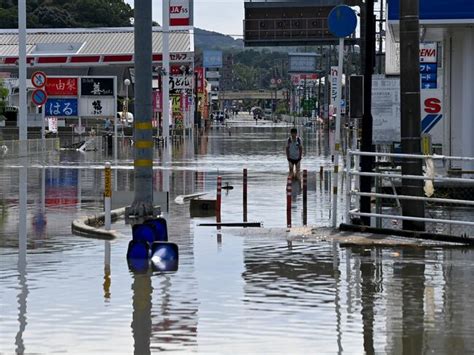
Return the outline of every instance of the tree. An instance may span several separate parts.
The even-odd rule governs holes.
[[[3,114],[4,113],[4,109],[6,105],[6,99],[9,93],[9,91],[8,89],[4,87],[3,81],[4,80],[0,79],[0,121],[5,120],[5,118]]]
[[[124,27],[131,26],[131,20],[133,17],[133,11],[130,5],[126,4],[123,0],[78,0],[74,1],[66,0],[29,0],[27,3],[27,26],[30,28],[59,28],[82,27]],[[0,5],[0,17],[2,20],[2,28],[18,28],[17,15],[17,1],[4,0]]]

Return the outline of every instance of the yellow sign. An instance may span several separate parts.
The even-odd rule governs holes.
[[[104,197],[112,197],[112,194],[111,169],[110,167],[106,167],[104,173]]]
[[[180,95],[173,95],[171,96],[172,104],[172,112],[180,112],[181,110],[181,104]]]

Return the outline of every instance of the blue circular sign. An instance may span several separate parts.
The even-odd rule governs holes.
[[[349,6],[345,5],[339,5],[332,9],[328,17],[328,23],[329,31],[335,36],[340,38],[347,37],[355,31],[357,24],[357,17],[354,11]]]
[[[45,91],[41,89],[35,89],[33,92],[32,96],[32,100],[35,105],[40,106],[44,105],[46,103],[47,99],[47,95]]]

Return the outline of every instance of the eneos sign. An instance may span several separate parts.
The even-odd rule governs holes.
[[[443,116],[442,90],[438,89],[434,90],[421,90],[420,94],[421,108],[421,129],[422,133],[429,133],[436,125],[436,124],[442,120]]]

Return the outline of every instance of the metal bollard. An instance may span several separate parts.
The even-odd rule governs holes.
[[[303,225],[306,226],[307,224],[307,170],[303,170],[303,182],[302,180],[303,186]]]
[[[219,176],[217,178],[217,184],[216,211],[216,221],[217,223],[221,223],[221,208],[222,188],[222,178],[223,177]],[[221,229],[221,228],[218,224],[217,229]]]
[[[243,169],[243,222],[247,222],[247,169]]]
[[[292,180],[293,179],[289,178],[287,180],[287,228],[291,228],[292,223],[291,218],[291,214],[292,194]]]
[[[105,229],[110,231],[111,227],[111,201],[112,193],[111,170],[111,166],[110,162],[106,162],[105,164],[104,175],[104,211],[105,209],[104,221]]]

